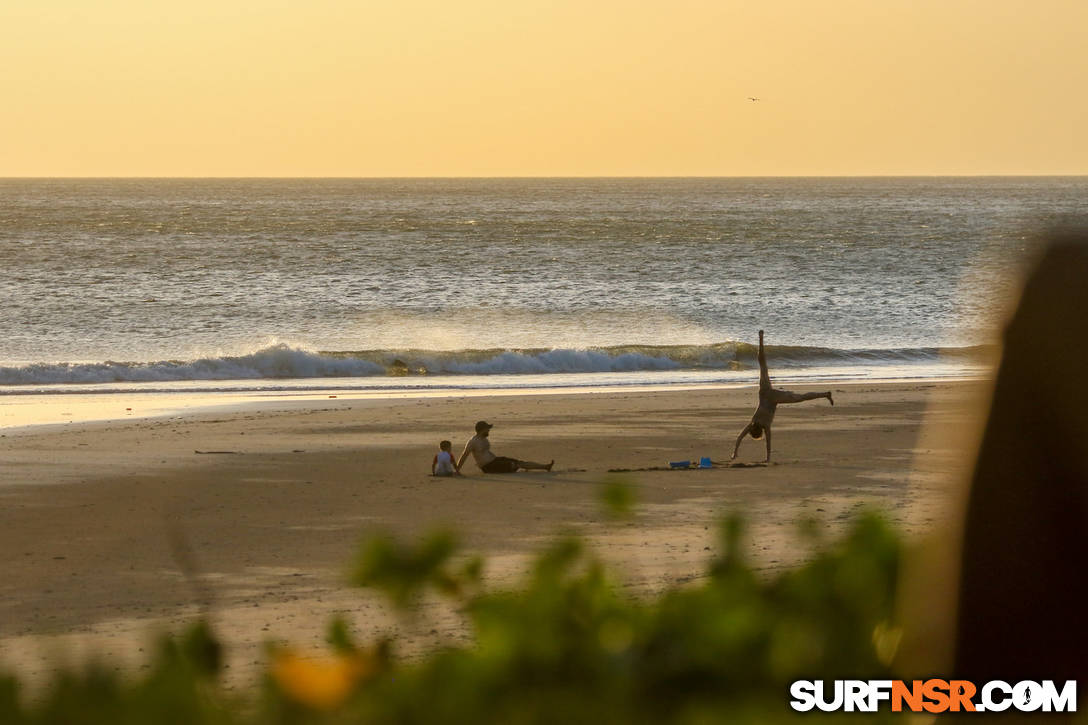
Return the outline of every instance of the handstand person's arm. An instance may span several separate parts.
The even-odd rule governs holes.
[[[730,460],[734,460],[736,458],[741,442],[745,436],[750,432],[751,428],[751,423],[749,423],[740,433],[737,437],[733,453],[732,454]]]
[[[766,457],[765,462],[770,463],[771,459],[771,428],[767,425],[764,430],[765,437],[766,451]]]
[[[760,329],[759,336],[758,359],[760,367],[760,389],[769,388],[771,385],[764,347],[764,331]]]

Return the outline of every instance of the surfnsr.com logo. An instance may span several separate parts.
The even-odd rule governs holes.
[[[1077,681],[1073,680],[1064,681],[1060,686],[1051,680],[1009,682],[994,680],[979,685],[967,680],[928,679],[911,681],[895,680],[842,680],[826,681],[799,680],[792,683],[790,689],[790,705],[794,711],[805,712],[817,709],[822,711],[875,712],[881,709],[889,709],[893,712],[935,713],[952,712],[999,712],[1010,710],[1025,712],[1076,712]]]

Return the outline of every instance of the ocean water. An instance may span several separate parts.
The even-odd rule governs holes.
[[[0,180],[0,394],[166,390],[571,386],[733,381],[751,378],[757,329],[766,329],[772,368],[791,379],[938,376],[976,371],[1037,234],[1060,219],[1085,212],[1088,177],[1024,178],[177,180]]]

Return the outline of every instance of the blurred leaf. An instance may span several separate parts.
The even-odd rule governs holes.
[[[326,640],[336,652],[344,654],[357,651],[357,647],[352,639],[347,622],[342,616],[335,616],[329,624],[326,636]]]
[[[357,560],[352,581],[359,586],[376,588],[386,593],[402,609],[427,585],[433,585],[448,593],[456,593],[458,587],[457,578],[447,571],[447,566],[457,547],[456,539],[452,533],[440,530],[423,539],[415,546],[400,543],[390,536],[375,537],[365,543]]]
[[[211,630],[210,626],[205,620],[201,619],[191,627],[183,636],[181,643],[181,650],[184,657],[195,666],[198,672],[209,677],[213,677],[218,675],[222,666],[222,646]]]
[[[605,479],[600,492],[600,499],[607,514],[614,519],[628,518],[633,514],[636,503],[636,496],[635,489],[629,477],[616,475],[611,475]]]

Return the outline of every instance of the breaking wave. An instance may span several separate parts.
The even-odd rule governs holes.
[[[52,362],[0,367],[0,385],[40,385],[151,382],[372,377],[379,376],[555,374],[684,370],[740,370],[757,367],[757,348],[750,343],[726,342],[707,345],[681,345],[659,346],[636,345],[571,349],[499,349],[446,351],[424,350],[386,350],[323,352],[278,343],[249,354],[151,362]],[[943,361],[974,362],[985,358],[987,347],[874,349],[853,350],[798,346],[769,346],[767,352],[772,368],[802,368],[812,366],[906,364]]]

